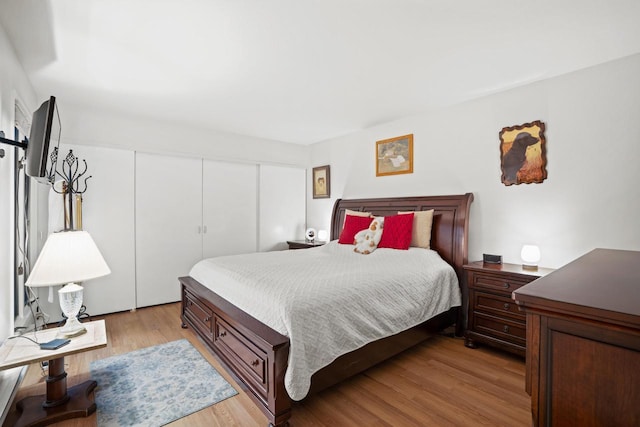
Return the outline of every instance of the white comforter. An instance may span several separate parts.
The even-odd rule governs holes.
[[[329,364],[341,355],[359,348],[372,341],[401,332],[462,303],[457,278],[452,267],[441,259],[435,251],[416,248],[407,251],[380,248],[368,255],[354,254],[352,245],[340,245],[335,241],[321,247],[302,250],[258,253],[211,258],[198,262],[189,275],[236,306],[290,339],[290,352],[285,381],[286,390],[293,400],[302,400],[308,392],[312,374]]]

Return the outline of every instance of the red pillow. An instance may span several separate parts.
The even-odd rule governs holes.
[[[342,231],[340,235],[338,243],[345,244],[354,244],[355,234],[360,231],[368,228],[373,218],[369,217],[362,217],[358,216],[346,215],[346,216]]]
[[[407,250],[411,243],[412,237],[413,219],[414,213],[406,214],[385,217],[383,231],[381,239],[378,245],[378,248],[387,248]]]

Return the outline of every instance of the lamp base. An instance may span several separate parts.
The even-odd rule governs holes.
[[[73,317],[67,319],[66,323],[64,325],[57,334],[57,338],[70,338],[81,335],[87,332],[86,328],[78,321],[77,317],[73,316]]]
[[[532,271],[536,271],[538,270],[538,266],[537,265],[533,265],[523,264],[522,266],[524,270]]]
[[[59,290],[60,305],[63,312],[67,318],[66,322],[57,335],[58,338],[68,338],[80,335],[86,332],[86,328],[78,321],[77,316],[82,306],[83,291],[83,287],[71,282]]]
[[[82,328],[72,331],[66,332],[60,331],[56,334],[56,338],[71,338],[79,336],[87,332],[86,328],[82,327]]]

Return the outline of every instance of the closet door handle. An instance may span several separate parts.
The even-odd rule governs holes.
[[[200,234],[202,233],[202,228],[203,227],[199,226],[197,228],[197,233]]]
[[[207,232],[207,226],[205,226],[207,225],[203,226],[203,233],[206,234]]]

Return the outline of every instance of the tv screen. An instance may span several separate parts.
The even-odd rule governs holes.
[[[45,183],[49,183],[55,181],[55,174],[61,130],[60,120],[54,96],[51,96],[49,100],[45,101],[33,114],[30,133],[27,144],[25,160],[26,164],[25,172],[27,176],[33,177],[40,182]]]

